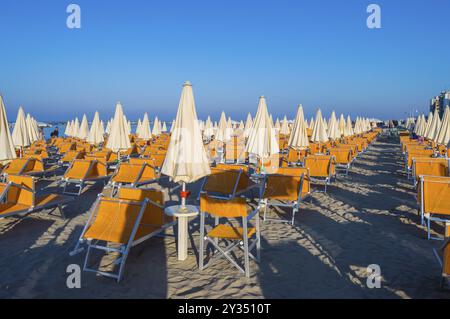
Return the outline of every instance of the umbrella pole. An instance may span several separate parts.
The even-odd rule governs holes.
[[[184,209],[186,205],[186,200],[185,196],[181,196],[181,208]],[[182,182],[182,189],[183,195],[186,191],[186,183],[184,182]]]

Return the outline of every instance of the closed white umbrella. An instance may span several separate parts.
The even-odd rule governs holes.
[[[192,85],[187,81],[183,86],[174,127],[171,137],[165,160],[161,169],[161,173],[168,176],[175,182],[182,182],[184,192],[186,183],[194,182],[205,176],[211,174],[209,161],[203,144],[201,132],[198,124]],[[182,206],[185,207],[185,197],[182,195]]]
[[[175,120],[173,120],[171,125],[170,132],[171,133],[172,133],[175,126]]]
[[[308,128],[312,130],[314,129],[315,121],[314,123],[314,118],[311,117],[310,121],[309,126]]]
[[[155,117],[155,120],[153,126],[152,135],[159,136],[161,134],[160,125],[158,118],[159,117]]]
[[[328,142],[329,139],[324,124],[324,122],[321,111],[319,108],[316,114],[315,123],[311,138],[311,141],[317,143],[324,143]]]
[[[99,131],[103,136],[105,133],[104,124],[102,120],[100,120]]]
[[[72,129],[72,137],[77,137],[78,135],[79,125],[79,121],[77,117],[76,117],[73,124]]]
[[[141,124],[140,133],[139,131],[138,137],[145,140],[148,140],[152,138],[152,135],[150,129],[150,123],[147,112],[146,114],[145,112],[142,123]]]
[[[119,101],[116,105],[115,115],[111,127],[111,129],[107,143],[106,148],[108,148],[115,152],[119,152],[127,149],[131,147],[129,136],[128,126],[124,115],[122,106]]]
[[[163,122],[162,130],[160,131],[165,132],[169,131],[167,129],[166,122]]]
[[[287,118],[285,115],[284,118],[281,124],[280,133],[281,134],[285,135],[289,135],[290,133],[289,125],[288,124]]]
[[[349,114],[347,117],[345,133],[344,132],[344,137],[349,137],[354,135],[353,127],[352,126],[352,122]]]
[[[109,134],[111,129],[111,121],[110,119],[107,123],[107,125],[105,131],[108,135]]]
[[[338,126],[339,128],[339,132],[341,137],[344,136],[345,136],[345,132],[346,122],[343,114],[341,114],[340,117]]]
[[[19,148],[22,150],[23,147],[28,147],[31,143],[30,138],[28,132],[25,115],[24,111],[22,107],[19,107],[18,113],[17,116],[12,135],[12,138],[14,146]]]
[[[142,123],[140,119],[139,118],[136,126],[135,134],[139,137],[140,132],[141,128],[141,125]]]
[[[28,133],[30,140],[31,144],[32,143],[38,140],[38,137],[36,132],[34,128],[34,124],[32,120],[31,115],[28,113],[26,117],[26,122]]]
[[[307,133],[307,123],[305,122],[303,110],[301,103],[298,107],[296,116],[291,134],[289,140],[288,144],[290,148],[292,148],[296,150],[300,150],[305,149],[309,147],[309,143]]]
[[[340,136],[339,126],[334,110],[331,115],[331,116],[328,129],[328,136],[331,140],[335,140],[339,139],[341,135]]]
[[[203,132],[203,136],[208,139],[209,139],[214,135],[214,131],[210,116],[208,116],[206,121],[205,124]]]
[[[223,113],[222,111],[218,126],[218,129],[215,140],[225,143],[226,143],[231,140],[231,132],[228,128],[228,125],[224,111]]]
[[[85,140],[88,138],[89,134],[89,127],[87,118],[85,114],[84,113],[78,132],[77,137],[83,140]]]
[[[253,125],[253,121],[252,117],[250,113],[248,113],[244,130],[244,136],[246,139],[249,135],[251,131]]]
[[[443,145],[447,146],[449,144],[450,140],[450,109],[448,105],[445,109],[439,133],[437,134],[436,141],[437,144]]]
[[[3,98],[0,94],[0,162],[10,160],[16,158],[16,154],[13,142],[9,128],[7,116],[5,106],[3,100]]]
[[[426,137],[428,135],[431,125],[431,124],[433,120],[433,113],[431,112],[429,112],[428,118],[426,122],[425,128],[423,133],[423,137]]]
[[[71,121],[67,121],[67,122],[64,133],[66,136],[70,136],[71,132],[70,134],[71,130]]]
[[[426,133],[424,137],[428,139],[433,140],[435,136],[436,132],[436,130],[438,130],[440,124],[440,120],[438,111],[437,108],[432,116],[431,122],[427,129]]]
[[[265,96],[261,96],[259,100],[258,109],[254,120],[253,127],[248,139],[246,146],[246,150],[249,154],[253,154],[262,160],[268,158],[273,154],[279,153],[279,145],[276,137],[276,133],[271,123],[267,108]]]
[[[101,127],[100,126],[100,120],[99,113],[96,111],[94,115],[94,119],[93,119],[89,133],[87,138],[87,142],[94,145],[99,145],[99,144],[104,142],[104,139]]]

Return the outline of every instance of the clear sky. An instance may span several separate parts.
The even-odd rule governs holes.
[[[402,117],[414,107],[427,112],[430,97],[450,87],[450,0],[375,0],[371,1],[353,0],[226,0],[157,1],[149,0],[40,0],[2,0],[0,6],[0,91],[4,97],[10,121],[14,120],[19,104],[41,121],[68,119],[86,113],[90,120],[97,109],[104,119],[112,115],[116,101],[121,101],[128,118],[137,119],[146,110],[152,119],[155,115],[170,121],[175,115],[183,81],[188,80],[193,84],[199,117],[211,116],[218,118],[222,109],[235,119],[245,119],[247,112],[255,112],[260,94],[266,96],[270,112],[276,117],[294,117],[297,104],[302,102],[307,118],[320,106],[326,116],[333,110],[354,116],[363,115],[384,119]],[[81,6],[81,30],[68,29],[66,25],[66,8],[71,2]],[[382,29],[367,29],[367,7],[371,2],[381,5]]]

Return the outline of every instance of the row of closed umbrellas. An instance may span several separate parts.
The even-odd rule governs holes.
[[[424,114],[420,115],[415,124],[412,118],[408,120],[407,126],[410,130],[414,125],[414,133],[419,136],[426,138],[435,142],[440,145],[448,146],[450,142],[450,108],[448,105],[445,110],[441,121],[437,108],[434,113],[434,114],[430,112],[427,120]]]

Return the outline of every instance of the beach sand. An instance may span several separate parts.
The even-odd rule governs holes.
[[[439,289],[441,269],[431,249],[441,246],[441,242],[426,240],[426,229],[418,224],[417,206],[414,187],[402,171],[403,162],[398,141],[394,139],[379,138],[355,163],[347,177],[338,177],[328,189],[328,194],[316,193],[302,205],[294,227],[284,223],[262,223],[262,259],[259,265],[251,262],[251,278],[245,278],[223,258],[201,273],[197,267],[198,221],[191,222],[191,247],[188,259],[183,262],[177,261],[175,241],[173,236],[153,238],[132,249],[127,261],[123,280],[119,283],[112,279],[82,271],[81,289],[69,289],[66,285],[66,269],[69,264],[83,265],[84,253],[72,257],[68,254],[74,247],[87,219],[87,212],[101,190],[100,184],[88,190],[66,209],[67,220],[41,212],[24,219],[0,219],[0,298],[448,298],[450,294]],[[374,263],[381,267],[381,288],[368,289],[366,267]],[[101,262],[106,268],[111,262],[112,256],[105,256]],[[167,196],[167,201],[178,202],[177,195]],[[45,186],[50,182],[42,181],[39,186]],[[198,183],[190,188],[198,189]],[[438,226],[434,230],[443,233]],[[170,229],[168,235],[174,234]]]

